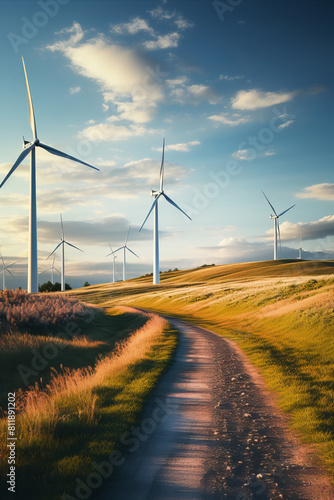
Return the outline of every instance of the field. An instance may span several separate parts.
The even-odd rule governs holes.
[[[303,441],[311,444],[322,462],[334,477],[334,328],[334,262],[296,261],[276,261],[220,266],[208,266],[188,271],[163,273],[160,286],[153,286],[150,278],[145,277],[123,283],[94,286],[71,293],[85,301],[103,306],[120,305],[133,306],[181,318],[208,328],[237,342],[250,359],[259,369],[265,378],[267,385],[278,397],[278,404],[289,415],[291,427],[297,432]]]
[[[158,378],[170,361],[177,343],[177,336],[166,321],[153,314],[141,314],[126,307],[112,307],[105,311],[79,303],[76,299],[54,295],[42,295],[31,297],[18,291],[14,292],[6,291],[0,295],[0,304],[7,305],[0,310],[2,324],[0,337],[2,374],[0,389],[2,416],[0,421],[1,449],[0,465],[3,491],[7,490],[6,476],[8,472],[7,425],[7,393],[15,393],[16,403],[16,442],[17,486],[15,497],[19,499],[49,500],[74,497],[77,488],[89,488],[86,483],[88,477],[98,477],[101,482],[106,473],[105,468],[98,474],[96,469],[103,461],[108,463],[108,480],[115,462],[121,461],[124,435],[140,418],[143,406]]]

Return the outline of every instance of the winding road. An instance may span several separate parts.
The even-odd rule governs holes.
[[[123,441],[127,448],[122,460],[123,464],[116,468],[111,483],[105,485],[97,500],[211,500],[226,499],[243,500],[247,499],[326,500],[334,499],[334,490],[324,472],[314,464],[314,458],[310,448],[300,444],[288,429],[286,417],[277,409],[274,398],[267,390],[260,376],[235,344],[207,330],[171,318],[167,318],[181,334],[175,360],[154,391],[139,427],[133,428]]]

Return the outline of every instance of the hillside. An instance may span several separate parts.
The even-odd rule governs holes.
[[[137,307],[180,318],[212,330],[219,334],[236,341],[264,377],[268,386],[278,397],[279,406],[290,415],[291,427],[296,430],[304,441],[311,443],[316,447],[323,462],[334,474],[334,317],[334,261],[293,261],[281,260],[263,262],[204,267],[192,270],[163,273],[160,285],[152,285],[151,278],[141,278],[121,283],[100,285],[71,292],[82,300],[105,306],[124,305]]]

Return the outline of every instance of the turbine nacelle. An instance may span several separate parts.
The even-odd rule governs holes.
[[[156,191],[152,189],[151,190],[151,196],[156,198],[158,196],[161,194],[163,194],[163,190]]]

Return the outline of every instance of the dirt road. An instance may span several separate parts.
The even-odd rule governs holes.
[[[243,499],[327,500],[334,499],[334,490],[324,472],[314,465],[311,451],[297,441],[287,429],[286,418],[277,410],[274,399],[266,389],[260,377],[237,346],[209,331],[169,318],[170,322],[180,331],[180,341],[175,361],[156,388],[139,427],[133,428],[124,440],[126,451],[123,455],[123,464],[115,469],[112,482],[105,486],[98,500],[156,500]]]

